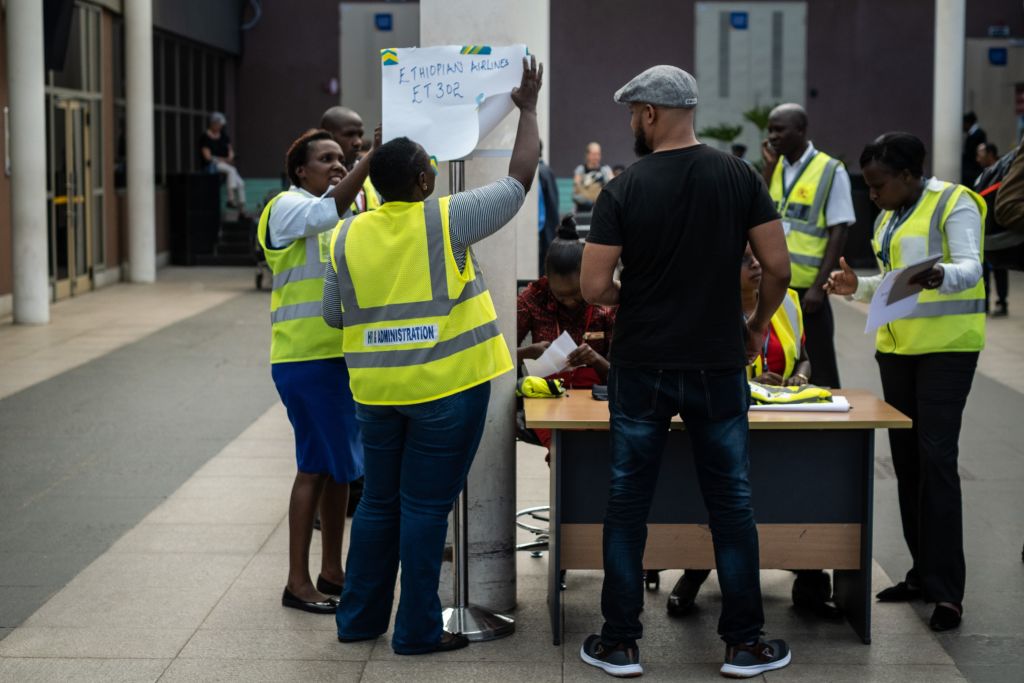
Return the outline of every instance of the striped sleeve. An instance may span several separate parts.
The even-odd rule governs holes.
[[[337,274],[334,270],[330,263],[325,263],[324,286],[322,300],[322,316],[326,324],[332,328],[343,329],[343,321],[340,294]]]
[[[470,246],[496,232],[514,217],[525,200],[525,190],[522,184],[516,179],[507,176],[485,186],[451,196],[449,228],[454,255],[458,266],[461,270],[465,265],[467,251]]]

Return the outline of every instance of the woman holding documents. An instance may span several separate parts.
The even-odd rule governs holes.
[[[495,308],[469,246],[508,224],[520,207],[536,173],[539,143],[535,105],[543,74],[533,59],[510,96],[521,113],[507,176],[477,189],[431,200],[436,174],[424,147],[402,136],[390,141],[377,151],[370,168],[371,180],[384,200],[380,208],[344,220],[333,234],[324,285],[323,316],[328,325],[343,328],[343,345],[365,451],[365,488],[353,520],[345,586],[337,614],[337,634],[342,643],[374,639],[388,630],[398,570],[401,564],[401,592],[391,644],[396,654],[411,655],[458,649],[469,644],[463,635],[443,632],[438,584],[449,512],[464,484],[485,427],[491,380],[513,369],[511,357],[497,324]]]
[[[963,412],[985,336],[984,291],[981,256],[985,203],[968,188],[922,175],[926,151],[921,140],[907,133],[886,133],[864,148],[859,162],[872,199],[881,210],[875,224],[873,245],[882,274],[859,278],[843,259],[840,270],[833,272],[825,286],[828,292],[867,302],[878,288],[889,289],[883,279],[888,273],[917,264],[937,255],[940,262],[909,279],[910,287],[895,287],[892,294],[923,288],[910,314],[881,326],[876,333],[876,349],[885,400],[913,419],[913,430],[891,430],[889,436],[898,489],[904,536],[914,561],[904,580],[876,595],[880,601],[922,600],[937,603],[929,623],[936,632],[956,628],[961,621],[966,569],[963,548],[961,491],[957,465],[959,436]]]

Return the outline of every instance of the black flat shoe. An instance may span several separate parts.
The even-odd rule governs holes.
[[[316,589],[323,594],[334,596],[340,596],[343,591],[344,583],[340,584],[336,584],[320,576],[318,576],[316,584]]]
[[[282,597],[282,606],[317,614],[335,614],[339,601],[335,598],[331,597],[323,601],[317,601],[311,602],[303,601],[291,594],[289,590],[285,587]]]
[[[912,586],[905,581],[901,581],[895,585],[885,589],[878,593],[875,597],[881,602],[907,602],[922,599],[922,592],[920,588]]]
[[[929,625],[933,631],[940,632],[946,631],[957,628],[960,624],[962,619],[962,606],[960,611],[945,605],[937,604],[930,619]]]

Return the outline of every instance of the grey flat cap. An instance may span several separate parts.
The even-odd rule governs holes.
[[[618,103],[630,103],[637,102],[673,108],[694,108],[697,104],[698,91],[696,79],[686,71],[670,65],[658,65],[648,69],[636,76],[614,94],[614,100]]]

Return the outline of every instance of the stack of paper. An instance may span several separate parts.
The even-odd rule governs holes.
[[[845,396],[840,396],[834,395],[831,400],[827,402],[805,403],[777,404],[755,404],[750,407],[750,411],[782,411],[821,412],[846,412],[850,411],[851,407]]]

